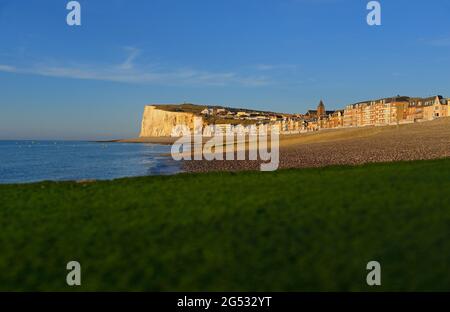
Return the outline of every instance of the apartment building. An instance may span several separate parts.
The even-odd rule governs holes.
[[[448,115],[448,104],[447,100],[442,98],[443,97],[435,97],[434,100],[429,100],[430,105],[426,105],[423,109],[423,119],[426,120],[431,120],[442,117],[447,117]]]
[[[345,127],[381,126],[408,123],[430,120],[441,117],[450,116],[448,105],[449,101],[440,96],[425,98],[413,98],[402,96],[395,97],[357,103],[351,105],[347,105],[344,111],[343,125]]]

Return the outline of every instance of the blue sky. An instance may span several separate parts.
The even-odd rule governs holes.
[[[357,101],[400,94],[419,96],[439,94],[450,97],[450,0],[415,1],[401,0],[382,0],[382,26],[372,28],[366,24],[367,0],[82,0],[82,27],[69,27],[66,23],[66,0],[0,0],[0,139],[101,139],[137,136],[144,104],[190,102],[298,113],[314,107],[322,98],[328,109],[336,109]]]

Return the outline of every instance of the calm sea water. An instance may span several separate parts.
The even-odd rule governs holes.
[[[0,183],[21,183],[48,180],[62,181],[67,180],[79,180],[90,179],[105,180],[124,177],[152,175],[173,174],[181,171],[179,162],[174,161],[171,157],[166,155],[170,153],[170,146],[147,144],[107,143],[63,141],[0,141]]]

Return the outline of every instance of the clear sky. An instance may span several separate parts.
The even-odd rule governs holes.
[[[145,104],[190,102],[298,113],[314,108],[322,98],[328,109],[336,109],[357,101],[395,95],[425,96],[439,94],[450,97],[450,0],[382,0],[382,26],[367,26],[367,0],[80,0],[82,8],[82,26],[70,28],[66,23],[66,0],[0,0],[0,139],[95,139],[133,137],[138,135],[142,111]]]

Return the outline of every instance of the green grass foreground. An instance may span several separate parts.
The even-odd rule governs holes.
[[[136,178],[83,184],[47,182],[27,185],[0,185],[0,290],[69,290],[229,291],[288,291],[450,290],[450,160],[442,160],[368,165],[357,167],[333,167],[320,169],[286,170],[269,173],[260,172],[185,174],[173,176]],[[366,287],[366,263],[375,259],[382,264],[382,286],[377,288]],[[82,268],[82,286],[73,289],[66,285],[66,263],[72,260],[80,261]]]

